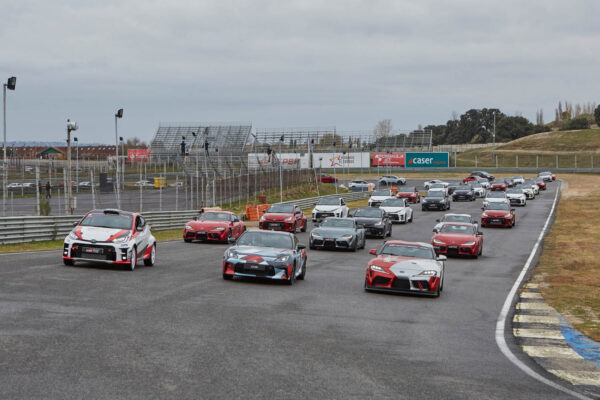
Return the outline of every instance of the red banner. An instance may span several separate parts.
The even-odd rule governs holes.
[[[373,166],[405,166],[405,153],[401,152],[399,153],[373,153]]]
[[[149,151],[148,149],[128,149],[128,153],[127,157],[129,162],[144,162],[148,161]]]

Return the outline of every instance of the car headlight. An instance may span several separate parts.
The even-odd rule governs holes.
[[[473,241],[468,241],[470,242],[465,242],[464,245],[475,245],[475,242]]]
[[[192,226],[188,225],[186,225],[185,228],[185,230],[194,230],[194,228]]]
[[[237,259],[238,257],[237,253],[235,251],[231,250],[227,250],[224,254],[224,259]]]
[[[340,237],[341,239],[350,240],[353,238],[353,235],[344,235]]]
[[[512,214],[508,213],[503,216],[506,218],[508,218],[512,216],[510,215]]]
[[[126,242],[129,238],[129,232],[127,232],[122,234],[113,240],[113,243],[121,243]]]
[[[424,198],[422,199],[422,203],[427,203],[428,201],[428,199]]]
[[[259,222],[263,222],[267,220],[266,219],[265,216],[263,216],[261,217]]]
[[[435,276],[437,275],[437,271],[433,270],[425,270],[420,273],[415,275],[416,276]]]
[[[212,229],[212,231],[223,231],[226,229],[223,227],[219,227]]]
[[[384,222],[382,221],[380,221],[376,223],[375,226],[384,226]]]
[[[389,273],[382,268],[382,267],[375,265],[371,265],[370,268],[372,271],[384,273]]]
[[[318,233],[313,233],[315,232],[311,233],[311,236],[314,238],[322,238],[322,235]]]
[[[78,238],[78,237],[74,231],[71,231],[68,236],[69,238],[73,240],[77,240]]]
[[[444,242],[443,241],[436,238],[434,238],[433,241],[434,243],[439,244],[444,244]]]
[[[279,256],[275,261],[275,262],[282,263],[286,263],[290,260],[291,256],[289,255],[281,255],[283,256]]]
[[[488,217],[489,215],[488,214],[484,212],[482,215],[482,217]]]
[[[290,216],[290,217],[285,218],[284,222],[285,221],[292,221],[293,219],[294,218]]]

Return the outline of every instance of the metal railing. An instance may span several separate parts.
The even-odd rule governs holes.
[[[20,243],[62,239],[73,229],[73,223],[81,219],[83,215],[76,216],[36,216],[4,217],[0,218],[0,244]],[[148,212],[142,214],[153,230],[161,230],[182,228],[186,223],[200,213],[195,210]],[[284,204],[295,204],[304,209],[313,207],[321,197],[340,196],[346,201],[360,200],[370,196],[370,192],[356,192],[308,198],[288,202]]]

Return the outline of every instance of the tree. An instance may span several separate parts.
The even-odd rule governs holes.
[[[132,137],[134,138],[128,138],[126,142],[126,146],[129,148],[137,148],[135,147],[141,148],[145,148],[149,146],[143,141],[137,137]]]
[[[595,110],[594,113],[595,120],[596,124],[600,127],[600,105],[598,105]]]
[[[392,127],[391,120],[387,119],[385,120],[380,120],[376,125],[373,131],[374,136],[378,139],[389,137],[391,135]]]

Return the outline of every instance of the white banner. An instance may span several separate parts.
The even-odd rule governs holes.
[[[336,167],[337,168],[370,168],[370,153],[366,152],[347,153],[345,154],[339,152],[337,153],[313,153],[313,168],[325,168],[327,169]]]
[[[260,166],[278,166],[278,161],[281,160],[283,169],[302,168],[304,169],[309,168],[309,157],[308,153],[290,153],[274,154],[268,155],[264,153],[250,153],[248,156],[248,166],[250,169],[259,167]]]

